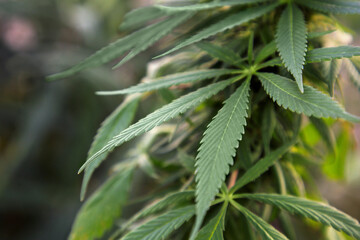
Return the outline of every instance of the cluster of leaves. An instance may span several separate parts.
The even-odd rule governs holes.
[[[115,167],[116,172],[84,205],[77,216],[70,239],[94,239],[100,237],[113,226],[113,221],[121,216],[121,208],[125,205],[134,169],[139,168],[151,177],[163,182],[172,175],[172,186],[178,189],[147,206],[117,229],[112,238],[131,239],[185,239],[230,239],[257,239],[256,233],[264,239],[294,239],[294,233],[287,214],[279,209],[322,223],[355,238],[360,240],[360,225],[351,217],[325,204],[305,198],[305,180],[296,169],[310,163],[305,158],[312,153],[300,137],[302,114],[308,117],[331,148],[333,144],[330,139],[329,128],[323,118],[343,119],[352,122],[360,122],[360,118],[347,112],[331,96],[339,75],[339,59],[343,59],[354,83],[359,87],[359,64],[352,57],[360,55],[360,47],[351,46],[321,47],[325,36],[342,27],[331,14],[360,14],[360,3],[355,1],[323,0],[225,0],[221,1],[204,1],[187,5],[156,5],[135,10],[127,14],[120,29],[131,33],[97,52],[77,65],[63,72],[50,76],[50,80],[67,77],[85,69],[101,65],[128,53],[115,67],[121,66],[182,24],[193,27],[180,28],[177,44],[159,57],[173,53],[187,46],[191,50],[175,55],[165,64],[158,69],[156,77],[126,89],[108,92],[97,92],[101,95],[127,95],[126,99],[105,121],[99,131],[89,152],[89,157],[80,170],[85,172],[81,195],[83,199],[91,174],[113,149],[138,136],[146,133],[132,153],[135,157],[121,163]],[[156,90],[168,103],[130,126],[139,102]],[[309,24],[324,26],[320,31],[310,31]],[[280,220],[280,226],[276,229],[268,222],[275,219]],[[175,235],[170,234],[182,226],[182,230]],[[262,209],[256,202],[267,204]],[[180,117],[180,122],[174,122],[175,117]],[[188,221],[195,222],[183,225]],[[257,216],[263,211],[262,217]]]

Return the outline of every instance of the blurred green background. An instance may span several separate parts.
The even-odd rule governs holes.
[[[104,118],[122,101],[122,97],[101,97],[94,94],[96,90],[119,89],[137,82],[146,73],[146,64],[156,52],[155,48],[144,53],[119,69],[112,71],[109,65],[87,71],[69,79],[50,83],[45,81],[45,76],[59,71],[77,62],[113,40],[125,34],[118,31],[118,27],[125,13],[131,9],[152,3],[148,0],[25,0],[20,1],[0,0],[0,239],[65,239],[69,232],[76,213],[80,206],[79,195],[82,176],[75,174],[86,158],[86,154],[97,129]],[[331,204],[359,219],[360,215],[360,186],[359,181],[360,163],[360,126],[345,125],[346,130],[337,134],[339,149],[344,148],[348,149],[341,158],[327,160],[328,165],[323,168],[329,177],[318,179],[317,183],[322,193]],[[360,115],[360,93],[349,83],[343,88],[344,103],[350,112]],[[107,170],[113,161],[106,161],[102,167],[96,172],[91,182],[89,192],[95,190],[107,175]],[[344,17],[340,21],[359,32],[359,17]],[[357,36],[353,43],[360,46],[360,40]],[[310,138],[316,138],[310,132]],[[333,173],[340,170],[340,174]]]

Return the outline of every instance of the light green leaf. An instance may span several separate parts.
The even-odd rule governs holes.
[[[219,7],[230,6],[242,5],[247,4],[255,3],[268,2],[272,0],[229,0],[227,1],[216,1],[208,3],[192,4],[194,5],[180,6],[176,7],[161,5],[156,5],[154,6],[158,8],[164,10],[168,12],[174,12],[193,11],[197,11],[206,10]]]
[[[196,46],[205,51],[212,57],[224,62],[230,65],[232,65],[240,67],[241,65],[240,63],[244,61],[232,50],[224,46],[218,46],[214,44],[207,42],[201,42],[196,44]]]
[[[84,204],[77,215],[69,237],[70,240],[88,240],[97,239],[103,235],[108,230],[112,227],[113,221],[121,215],[122,209],[126,202],[134,168],[133,166],[132,166],[118,173],[114,176],[107,180],[105,184],[93,194],[89,200]]]
[[[159,240],[164,239],[170,235],[173,231],[180,227],[183,223],[187,221],[194,215],[195,211],[194,205],[180,208],[168,212],[162,215],[147,222],[124,236],[121,240]]]
[[[232,74],[236,73],[236,70],[222,69],[207,69],[205,70],[198,70],[187,72],[170,75],[165,76],[160,78],[154,79],[148,82],[142,83],[139,84],[126,89],[114,91],[101,91],[96,93],[99,95],[113,95],[124,94],[137,93],[151,91],[163,88],[167,88],[173,86],[186,83],[194,82],[208,79],[218,77],[223,75]]]
[[[139,39],[137,41],[132,49],[129,54],[128,54],[117,64],[112,68],[114,69],[119,67],[140,53],[148,48],[164,36],[166,35],[176,27],[183,22],[190,18],[194,14],[190,13],[183,13],[181,14],[177,14],[173,16],[171,16],[166,20],[160,23],[158,28],[154,29],[150,32],[147,32],[147,34],[145,34]]]
[[[81,71],[87,69],[91,68],[96,67],[103,64],[115,59],[119,57],[127,51],[132,50],[126,58],[127,61],[138,53],[144,50],[156,41],[161,37],[165,35],[179,24],[189,18],[193,14],[188,13],[180,15],[176,15],[165,20],[154,24],[133,33],[112,43],[98,51],[97,52],[71,68],[60,73],[54,74],[46,78],[50,81],[63,78],[68,77]],[[145,39],[147,41],[144,43]]]
[[[236,202],[232,200],[231,203],[234,207],[240,211],[246,218],[257,230],[260,234],[262,238],[262,240],[288,240],[288,238],[278,231],[272,226],[261,218],[256,215],[247,209]]]
[[[284,108],[297,113],[302,113],[308,116],[313,116],[319,118],[325,118],[329,117],[334,118],[341,118],[355,122],[360,122],[360,118],[348,113],[335,101],[328,96],[309,86],[305,86],[303,95],[298,90],[295,82],[290,79],[271,73],[259,73],[258,76],[265,90],[274,101]]]
[[[328,13],[343,14],[360,14],[360,2],[356,1],[340,0],[296,0],[296,2],[303,5],[313,9],[316,10]]]
[[[133,29],[139,27],[147,22],[151,20],[157,19],[161,17],[164,17],[169,15],[170,14],[154,6],[148,6],[150,7],[146,7],[135,9],[126,14],[119,28],[120,30],[124,31]]]
[[[231,189],[230,192],[233,193],[235,192],[247,184],[255,180],[265,172],[278,160],[287,152],[288,152],[291,146],[294,145],[294,142],[290,142],[285,145],[268,154],[263,158],[258,161],[258,162],[245,172],[243,176],[239,179]]]
[[[134,117],[140,99],[140,95],[129,95],[119,107],[115,109],[113,113],[107,117],[98,130],[90,149],[88,153],[88,158],[94,154],[98,151],[110,140],[119,132],[125,129],[130,124]],[[85,172],[81,189],[81,200],[84,199],[87,187],[92,174],[99,165],[107,156],[107,154],[104,154],[93,160],[94,161],[85,168]]]
[[[308,52],[306,56],[306,62],[309,63],[327,61],[334,59],[346,58],[350,58],[354,56],[360,56],[360,47],[352,46],[342,46],[338,47],[324,48],[319,48],[308,51]]]
[[[281,58],[285,66],[292,74],[295,78],[299,88],[302,93],[304,91],[303,87],[302,72],[303,66],[305,62],[305,56],[307,49],[307,34],[306,25],[302,11],[294,4],[288,4],[287,8],[283,12],[277,26],[276,39],[276,44]]]
[[[244,128],[246,121],[249,97],[250,83],[250,79],[248,79],[225,101],[223,106],[208,126],[201,141],[201,145],[197,156],[195,165],[196,169],[196,180],[197,184],[196,188],[197,216],[195,227],[196,233],[210,205],[229,171],[229,165],[233,165],[233,160],[238,146],[244,132]]]
[[[200,41],[211,36],[224,31],[240,25],[263,15],[274,9],[279,3],[274,3],[272,4],[250,8],[246,10],[233,14],[218,22],[202,30],[188,39],[182,42],[174,48],[157,57],[161,57],[176,51],[184,47]]]
[[[286,210],[293,213],[298,214],[305,217],[310,218],[315,221],[321,222],[322,224],[331,226],[338,231],[342,231],[351,236],[357,239],[360,239],[360,226],[358,222],[354,219],[348,215],[332,207],[319,202],[317,202],[297,197],[285,195],[271,194],[241,194],[242,197],[262,202],[273,205]]]
[[[110,141],[105,145],[100,150],[90,157],[80,169],[79,172],[81,172],[86,166],[90,164],[100,156],[104,154],[108,154],[108,152],[113,150],[116,147],[124,143],[141,134],[149,131],[155,127],[160,125],[164,122],[169,120],[183,113],[189,109],[196,106],[207,99],[214,95],[223,89],[230,84],[240,77],[236,77],[225,81],[215,83],[199,89],[196,91],[183,96],[177,99],[157,110],[151,113],[141,120],[122,131],[117,135]]]
[[[225,217],[227,209],[228,204],[229,203],[225,202],[217,215],[208,222],[206,226],[203,227],[199,232],[196,238],[196,240],[222,240],[224,239],[223,234],[224,229],[225,231]]]

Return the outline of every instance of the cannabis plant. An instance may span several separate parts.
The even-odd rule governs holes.
[[[360,225],[355,219],[325,203],[316,190],[311,176],[326,154],[337,152],[330,128],[336,118],[343,124],[360,122],[360,118],[347,112],[335,99],[340,88],[340,66],[344,68],[355,85],[360,86],[360,60],[353,56],[360,55],[360,47],[339,44],[347,29],[337,21],[336,14],[360,14],[360,2],[339,0],[215,0],[194,2],[166,1],[160,4],[134,10],[126,15],[120,27],[127,35],[102,49],[75,66],[63,72],[50,76],[49,80],[68,77],[80,71],[98,66],[125,55],[114,67],[121,66],[165,36],[170,35],[163,43],[162,48],[166,50],[151,63],[151,70],[141,83],[126,89],[98,92],[99,95],[126,95],[125,100],[102,124],[89,151],[87,160],[78,172],[85,172],[81,193],[83,200],[91,175],[115,148],[137,138],[131,150],[112,170],[111,176],[84,204],[77,216],[69,239],[94,239],[106,236],[127,240],[134,239],[297,239],[296,226],[300,222],[316,230],[315,238],[343,239],[346,235],[360,240]],[[146,187],[133,181],[134,171],[142,171],[159,185],[140,199],[128,199],[129,189]],[[158,93],[166,104],[131,125],[139,104],[149,98],[152,93]],[[324,142],[327,149],[316,149],[305,140],[307,126],[312,126]],[[123,208],[135,202],[144,207],[126,220],[121,215]],[[303,219],[296,222],[291,214]]]

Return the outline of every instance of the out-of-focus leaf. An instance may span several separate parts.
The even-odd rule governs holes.
[[[88,153],[88,156],[91,156],[102,148],[102,146],[110,140],[120,131],[126,128],[132,121],[136,111],[140,97],[139,95],[129,95],[119,107],[115,109],[113,113],[107,117],[100,127]],[[87,187],[89,182],[92,175],[95,170],[99,165],[107,156],[107,154],[98,157],[90,164],[85,168],[85,171],[81,191],[81,200],[83,200],[85,196]]]
[[[119,172],[108,180],[101,188],[97,190],[87,202],[83,205],[78,214],[73,225],[69,238],[71,240],[90,240],[100,238],[113,224],[114,220],[120,216],[122,212],[122,209],[126,202],[131,182],[132,174],[135,166],[131,166]]]

